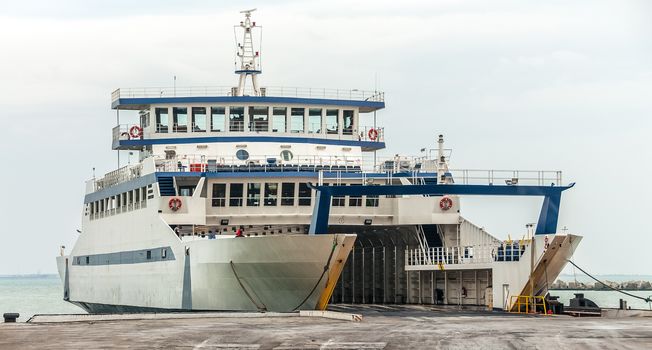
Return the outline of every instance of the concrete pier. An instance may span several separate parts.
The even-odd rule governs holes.
[[[242,316],[231,314],[227,318],[217,315],[185,314],[145,319],[122,319],[115,317],[106,321],[90,321],[0,324],[0,349],[81,348],[166,348],[201,349],[482,349],[618,348],[623,349],[647,349],[652,343],[652,321],[648,318],[575,318],[564,316],[533,316],[417,306],[344,306],[334,308],[337,312],[362,314],[362,320],[357,322],[320,317],[272,315]]]

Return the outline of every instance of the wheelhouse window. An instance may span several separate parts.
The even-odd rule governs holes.
[[[267,132],[269,128],[269,110],[267,106],[250,106],[249,109],[250,126],[250,130],[257,132]]]
[[[304,131],[304,119],[305,109],[303,108],[292,108],[291,111],[291,132],[294,133],[303,133]]]
[[[247,188],[247,206],[260,206],[260,198],[261,184],[259,183],[248,183]]]
[[[299,183],[298,191],[299,196],[298,203],[299,206],[310,206],[311,204],[311,200],[312,190],[309,188],[307,183]]]
[[[292,206],[294,205],[295,195],[295,183],[282,183],[281,186],[281,205],[284,206]]]
[[[277,204],[278,190],[278,183],[265,183],[264,196],[264,205],[267,206],[276,206]]]
[[[339,110],[335,109],[327,109],[326,112],[326,121],[325,119],[326,126],[326,130],[327,134],[338,134],[339,124],[338,118]]]
[[[188,128],[188,115],[187,117],[188,109],[185,107],[173,107],[173,132],[187,132]]]
[[[156,108],[155,110],[156,126],[156,132],[159,133],[168,133],[168,127],[169,123],[168,116],[168,108]]]
[[[206,107],[192,107],[192,132],[206,132]]]
[[[310,108],[309,111],[308,128],[308,132],[311,133],[321,133],[322,110],[321,108]]]
[[[225,128],[225,107],[211,107],[211,129],[210,127],[211,132],[223,132]]]
[[[287,122],[287,107],[273,107],[272,124],[272,132],[283,132],[281,133],[287,132],[286,128]]]
[[[226,184],[224,183],[217,183],[212,185],[212,206],[215,207],[224,207],[226,204]]]
[[[229,197],[230,195],[229,202],[229,206],[234,207],[238,207],[242,206],[243,200],[243,184],[239,183],[232,183],[231,185],[230,183]]]
[[[343,110],[343,134],[346,135],[351,135],[353,134],[354,126],[354,111],[352,110]]]
[[[229,107],[229,131],[234,132],[240,132],[244,131],[244,107]]]

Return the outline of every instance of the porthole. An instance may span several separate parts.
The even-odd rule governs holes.
[[[293,154],[291,151],[287,150],[283,150],[282,152],[281,150],[280,156],[283,161],[289,161],[293,159]]]
[[[243,149],[238,149],[236,153],[236,157],[240,160],[244,160],[242,161],[249,159],[249,152]]]

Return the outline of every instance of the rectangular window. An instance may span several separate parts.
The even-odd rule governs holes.
[[[192,107],[192,132],[206,132],[206,107]]]
[[[194,192],[195,186],[179,186],[179,195],[182,196],[192,196]]]
[[[378,207],[379,205],[379,196],[377,195],[368,195],[366,196],[365,205],[368,207]]]
[[[260,198],[261,184],[259,183],[248,183],[247,188],[247,206],[260,206]]]
[[[167,248],[162,248],[161,251],[161,257],[162,259],[166,259],[167,257]]]
[[[298,192],[299,192],[298,205],[301,206],[310,206],[311,204],[311,200],[312,190],[308,187],[307,183],[299,183]]]
[[[284,206],[293,206],[294,204],[295,192],[295,183],[282,183],[281,188],[281,205]]]
[[[291,132],[294,133],[303,133],[304,131],[304,119],[305,109],[303,108],[291,108]]]
[[[244,107],[229,107],[229,131],[234,132],[240,132],[244,131]]]
[[[346,135],[352,135],[355,128],[354,125],[354,111],[352,110],[343,110],[343,134]]]
[[[326,126],[327,134],[338,134],[338,127],[339,129],[338,120],[338,114],[339,110],[335,109],[327,109],[326,112]]]
[[[343,207],[345,206],[345,197],[343,196],[333,196],[332,199],[332,206]],[[334,186],[336,184],[331,184],[331,186]]]
[[[362,196],[358,196],[349,196],[349,205],[350,207],[357,206],[362,206]],[[358,184],[350,184],[350,186],[361,186]]]
[[[224,207],[226,204],[226,184],[224,183],[217,183],[212,185],[212,206],[215,207]]]
[[[138,189],[133,191],[135,192],[135,202],[140,202],[140,190]]]
[[[273,132],[283,132],[281,133],[287,132],[286,128],[287,122],[286,123],[287,117],[287,107],[273,107],[272,131]]]
[[[140,111],[139,115],[140,117],[140,125],[142,128],[146,128],[149,127],[150,121],[150,114],[148,110],[144,110],[146,111]]]
[[[90,263],[90,258],[91,257],[87,256],[86,255],[85,260],[86,265],[89,265]]]
[[[152,254],[151,250],[147,250],[146,253],[146,258],[147,260],[151,260],[152,256]]]
[[[229,206],[234,207],[238,207],[242,206],[243,198],[243,184],[239,183],[233,183],[231,184],[230,185],[230,189],[229,193],[230,197],[229,202]]]
[[[188,128],[188,115],[187,117],[188,109],[185,107],[173,107],[173,132],[187,132]]]
[[[168,127],[169,123],[168,114],[168,108],[157,108],[155,109],[156,119],[156,132],[159,133],[168,133]]]
[[[211,107],[211,132],[222,132],[224,131],[225,119],[225,107]]]
[[[264,106],[250,106],[249,110],[250,130],[257,132],[267,132],[269,128],[269,124],[268,107]]]
[[[277,204],[278,188],[278,183],[265,183],[264,200],[264,205],[267,206],[276,206]]]
[[[311,133],[321,133],[322,109],[320,108],[310,108],[309,111],[308,128],[308,132]]]

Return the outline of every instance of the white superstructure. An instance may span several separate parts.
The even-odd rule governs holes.
[[[255,51],[253,31],[259,29],[248,10],[237,29],[242,30],[242,42],[237,44],[239,82],[237,87],[147,88],[118,89],[112,93],[112,107],[120,117],[120,111],[139,111],[139,124],[118,124],[113,130],[113,150],[137,152],[139,161],[87,181],[81,235],[70,253],[56,258],[64,286],[64,298],[92,312],[175,310],[259,310],[280,311],[325,308],[328,302],[379,303],[419,302],[473,304],[509,308],[508,304],[496,303],[515,293],[541,294],[556,277],[581,238],[547,231],[524,237],[517,243],[499,240],[461,217],[459,195],[401,194],[399,186],[412,186],[489,184],[561,186],[561,172],[475,171],[449,169],[449,153],[439,136],[437,149],[421,151],[419,156],[376,157],[376,152],[385,148],[384,129],[374,123],[364,124],[370,113],[385,107],[383,92],[374,91],[273,87],[259,87],[260,51]],[[400,191],[392,195],[342,195],[329,198],[328,227],[318,234],[308,234],[317,198],[314,186],[386,186]],[[544,228],[556,230],[556,218],[546,220]],[[550,248],[571,240],[554,254]],[[545,259],[545,279],[538,269]],[[473,274],[472,284],[465,278],[469,271]],[[437,288],[438,278],[445,282]],[[245,85],[251,77],[251,89]],[[471,288],[475,297],[468,297]]]

